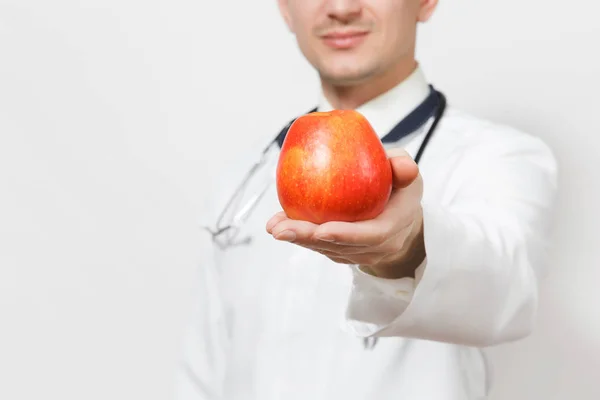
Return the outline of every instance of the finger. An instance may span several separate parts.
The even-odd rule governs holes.
[[[343,259],[352,264],[365,265],[374,265],[379,263],[383,259],[383,255],[381,253],[375,252],[353,255],[342,255],[325,251],[320,251],[318,252],[326,256],[331,259]]]
[[[395,220],[405,218],[415,211],[415,207],[420,205],[423,192],[423,181],[421,175],[417,174],[416,178],[411,183],[411,184],[403,188],[399,188],[393,191],[384,210],[375,220],[386,220],[390,219]]]
[[[390,209],[385,211],[377,218],[370,220],[351,223],[343,222],[332,222],[324,224],[317,228],[314,236],[316,239],[321,238],[326,238],[337,244],[349,247],[354,247],[365,246],[370,249],[383,250],[386,248],[388,242],[401,234],[405,229],[409,228],[414,220],[413,217],[399,216],[399,213],[409,213],[403,209],[396,211]],[[417,207],[414,212],[418,212]]]
[[[393,147],[395,148],[390,148],[385,150],[386,154],[388,158],[399,157],[410,157],[410,155],[404,148],[398,147]]]
[[[373,248],[368,246],[364,246],[342,245],[329,242],[321,241],[317,239],[312,239],[308,240],[295,240],[294,243],[303,247],[323,253],[327,253],[327,255],[332,255],[347,256],[363,254],[373,250]]]
[[[419,212],[420,203],[419,198],[422,188],[420,178],[419,181],[407,188],[399,190],[393,193],[384,211],[377,217],[369,220],[354,222],[342,222],[334,221],[323,224],[317,228],[314,237],[317,239],[347,246],[370,246],[378,249],[405,229],[411,224],[414,218],[411,214]]]
[[[293,242],[298,241],[309,241],[314,235],[317,225],[306,221],[293,220],[286,217],[281,220],[272,227],[271,233],[274,238],[278,240]]]
[[[268,233],[272,233],[272,230],[275,225],[287,218],[287,215],[282,211],[276,214],[268,221],[266,225],[266,229]]]
[[[369,247],[382,245],[388,237],[393,236],[393,222],[388,220],[383,220],[373,219],[373,220],[354,222],[330,222],[323,224],[317,228],[314,237],[319,240],[347,246],[364,246]]]
[[[419,174],[419,170],[417,165],[411,157],[402,155],[403,156],[397,156],[390,158],[390,162],[392,167],[393,184],[394,188],[399,189],[404,188],[410,185],[417,178]]]
[[[393,184],[395,188],[403,188],[407,186],[415,180],[418,174],[418,167],[416,163],[407,151],[402,148],[392,148],[386,150],[386,154],[390,161],[393,173]]]

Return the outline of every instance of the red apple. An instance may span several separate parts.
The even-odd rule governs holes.
[[[314,112],[299,117],[290,127],[281,150],[276,171],[277,189],[279,201],[288,218],[320,224],[330,221],[352,222],[371,219],[379,215],[388,201],[392,190],[392,173],[391,166],[381,141],[366,118],[355,110],[336,110],[329,112]]]

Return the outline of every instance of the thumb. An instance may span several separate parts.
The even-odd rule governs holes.
[[[394,188],[398,189],[408,187],[418,176],[420,172],[416,163],[404,149],[392,149],[386,152],[392,166],[393,184]]]

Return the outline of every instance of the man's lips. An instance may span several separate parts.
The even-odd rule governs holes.
[[[324,43],[328,46],[335,49],[350,49],[356,47],[363,42],[369,32],[365,31],[333,31],[325,34],[321,36]]]

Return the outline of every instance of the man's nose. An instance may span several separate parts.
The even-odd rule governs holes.
[[[361,0],[326,0],[326,9],[329,17],[340,21],[344,23],[350,22],[354,20],[360,16],[362,9]]]

